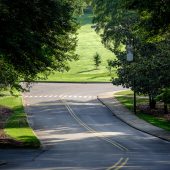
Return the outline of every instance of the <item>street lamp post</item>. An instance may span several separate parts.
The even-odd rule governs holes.
[[[130,44],[128,44],[127,47],[127,61],[129,62],[133,62],[134,60],[133,46]],[[133,81],[134,93],[133,106],[134,112],[136,115],[136,109],[137,111],[136,107],[137,109],[136,100],[136,87],[135,74],[133,78],[134,78]]]

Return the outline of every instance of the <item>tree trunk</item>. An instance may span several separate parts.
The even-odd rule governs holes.
[[[156,102],[152,96],[150,94],[149,99],[149,105],[151,109],[156,109]]]
[[[164,105],[164,114],[168,114],[168,106],[165,102]]]

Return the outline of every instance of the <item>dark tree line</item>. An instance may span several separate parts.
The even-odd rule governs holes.
[[[1,0],[0,3],[0,65],[0,82],[1,88],[6,88],[7,86],[13,88],[22,88],[19,84],[20,80],[29,82],[35,80],[41,72],[41,75],[47,75],[49,72],[54,70],[59,71],[68,70],[67,60],[69,61],[77,59],[77,56],[74,52],[76,45],[76,33],[78,26],[75,19],[74,15],[77,4],[76,5],[77,1],[63,0],[47,0],[49,1],[41,0],[17,0],[12,1],[8,0]]]

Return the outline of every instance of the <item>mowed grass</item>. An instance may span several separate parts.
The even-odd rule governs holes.
[[[170,122],[166,120],[163,118],[155,117],[155,116],[144,113],[138,110],[137,112],[137,116],[142,119],[148,122],[153,125],[169,131],[170,131]],[[133,111],[133,92],[130,90],[126,91],[119,92],[114,94],[115,98],[127,108],[132,111]],[[149,102],[149,100],[145,97],[147,96],[137,96],[137,104],[148,104]]]
[[[10,96],[8,93],[8,96],[6,96],[0,97],[0,105],[3,106],[7,107],[11,109],[12,109],[13,113],[9,118],[6,123],[4,129],[5,133],[15,140],[23,143],[23,146],[28,147],[35,148],[40,147],[40,142],[36,136],[33,131],[29,126],[28,122],[27,121],[27,117],[24,111],[23,105],[22,102],[22,97],[20,96]]]
[[[128,91],[123,91],[115,93],[114,94],[115,98],[119,101],[127,108],[132,111],[133,111],[133,92],[130,90],[126,90]],[[144,104],[148,103],[148,98],[147,98],[144,96],[137,96],[137,104]]]
[[[78,61],[74,61],[69,63],[70,68],[69,72],[60,73],[56,72],[50,75],[47,80],[50,81],[62,81],[83,82],[107,82],[111,81],[111,77],[115,77],[115,70],[112,70],[112,75],[109,74],[109,72],[106,67],[107,67],[107,60],[110,59],[115,59],[115,56],[111,51],[107,50],[101,42],[101,38],[100,37],[91,26],[92,26],[92,21],[93,17],[92,14],[86,14],[82,16],[77,20],[80,22],[81,27],[78,32],[78,45],[76,51],[76,52],[79,56],[79,60]],[[96,53],[96,52],[100,54],[102,59],[102,63],[97,70],[94,64],[93,57]]]

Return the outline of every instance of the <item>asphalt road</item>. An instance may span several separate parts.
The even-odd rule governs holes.
[[[30,123],[43,144],[43,148],[39,150],[0,150],[0,160],[6,160],[10,162],[7,165],[0,167],[0,169],[23,170],[113,170],[168,170],[170,169],[170,143],[136,130],[117,119],[108,109],[97,100],[97,95],[102,93],[121,90],[121,87],[115,87],[110,84],[35,84],[31,89],[31,91],[23,94],[24,99]]]

